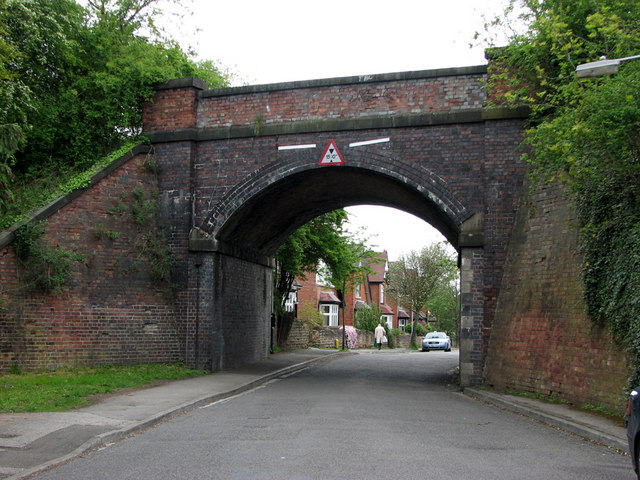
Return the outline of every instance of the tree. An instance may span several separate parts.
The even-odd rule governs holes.
[[[387,280],[389,290],[398,297],[398,301],[410,307],[413,313],[413,318],[417,319],[420,311],[427,308],[428,304],[445,285],[453,281],[457,274],[457,263],[446,251],[442,244],[438,243],[425,248],[419,253],[413,251],[390,264]],[[412,325],[411,338],[411,344],[415,347],[416,341],[415,320]]]
[[[195,62],[173,41],[163,37],[155,27],[155,18],[162,13],[158,7],[160,0],[90,0],[86,9],[71,0],[9,0],[0,4],[0,13],[4,22],[0,32],[0,55],[4,65],[0,72],[0,125],[16,125],[24,139],[9,162],[3,161],[0,180],[9,191],[7,179],[16,173],[24,183],[35,177],[61,171],[70,175],[93,164],[96,160],[142,134],[142,104],[154,95],[154,84],[174,78],[201,75],[214,87],[223,86],[227,80],[211,62]]]
[[[529,104],[533,112],[525,143],[531,152],[524,157],[529,163],[533,187],[539,182],[562,181],[574,195],[580,230],[580,248],[584,258],[582,277],[585,298],[590,316],[598,324],[607,325],[626,350],[635,367],[629,386],[640,384],[640,267],[640,258],[634,254],[640,248],[640,198],[638,191],[640,178],[640,61],[623,63],[619,73],[605,78],[578,79],[574,72],[577,65],[606,56],[612,59],[640,54],[640,3],[635,0],[604,0],[596,2],[588,0],[522,0],[520,18],[528,27],[525,33],[512,36],[508,46],[496,53],[499,57],[489,82],[490,90],[508,104]],[[505,23],[507,13],[496,24]]]
[[[316,271],[320,265],[325,265],[328,271],[324,272],[329,280],[342,294],[350,285],[355,276],[369,270],[361,266],[363,257],[373,253],[364,246],[364,241],[354,238],[345,231],[344,224],[348,217],[346,210],[340,209],[316,217],[293,233],[278,250],[275,257],[276,263],[274,271],[274,307],[276,314],[278,337],[277,344],[284,347],[294,319],[292,315],[286,315],[284,306],[296,277],[304,277],[305,273]]]
[[[292,315],[285,315],[285,303],[292,289],[293,283],[296,277],[304,277],[305,273],[315,271],[320,261],[326,262],[333,262],[345,248],[344,245],[351,241],[344,231],[344,224],[348,218],[346,210],[340,209],[316,217],[293,233],[280,247],[275,255],[276,265],[274,271],[274,307],[276,315],[278,338],[278,345],[283,346],[286,342],[294,319]]]
[[[459,285],[457,281],[452,281],[444,284],[428,302],[427,307],[429,311],[437,320],[437,330],[446,332],[454,341],[457,337],[458,320],[460,315],[460,304]]]
[[[361,283],[365,275],[372,272],[368,262],[371,260],[375,261],[376,254],[366,246],[365,242],[357,239],[349,239],[351,240],[337,244],[335,249],[331,250],[323,260],[329,270],[329,274],[328,278],[331,284],[336,288],[340,301],[340,309],[342,313],[343,338],[342,343],[342,348],[345,349],[345,335],[346,330],[344,316],[345,295],[353,289],[357,283]]]
[[[374,332],[381,319],[382,311],[378,305],[373,304],[362,308],[358,308],[355,313],[354,323],[356,328],[367,331]]]

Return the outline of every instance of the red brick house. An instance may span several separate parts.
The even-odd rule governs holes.
[[[354,326],[355,311],[359,308],[365,308],[370,305],[377,305],[382,312],[381,320],[391,328],[398,328],[399,322],[401,326],[411,319],[407,317],[405,309],[398,308],[397,303],[386,294],[386,274],[388,266],[388,255],[386,250],[367,261],[372,272],[366,275],[364,279],[345,294],[344,303],[344,324]],[[299,314],[304,309],[312,308],[320,313],[325,317],[324,324],[328,326],[342,326],[342,319],[340,309],[340,301],[336,289],[327,283],[319,274],[313,272],[307,274],[305,278],[297,278],[301,288],[297,291],[297,306]]]

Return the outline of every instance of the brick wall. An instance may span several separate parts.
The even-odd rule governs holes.
[[[430,72],[420,78],[420,71],[409,74],[398,74],[391,76],[375,75],[347,78],[331,84],[316,81],[275,85],[270,88],[250,87],[206,91],[201,94],[198,106],[198,128],[209,128],[254,125],[258,120],[262,125],[307,121],[338,119],[354,115],[361,117],[395,115],[444,111],[448,112],[481,108],[487,98],[482,82],[486,73],[485,66],[462,69],[450,69]]]
[[[589,404],[606,406],[622,412],[624,408],[623,392],[629,373],[624,355],[612,341],[608,331],[592,324],[586,312],[579,273],[582,261],[578,248],[578,234],[575,225],[575,217],[568,194],[557,185],[540,187],[529,204],[524,205],[518,212],[499,296],[490,340],[485,372],[487,383],[501,389],[512,389],[563,398],[578,405]]]
[[[308,326],[304,323],[300,321],[296,320],[293,323],[289,336],[287,340],[287,348],[309,348],[309,340],[310,334]]]
[[[140,229],[130,217],[132,204],[136,201],[132,192],[136,191],[155,204],[157,189],[155,175],[145,166],[146,154],[140,154],[121,162],[115,162],[118,166],[79,195],[71,195],[37,216],[47,217],[48,229],[43,241],[83,255],[86,261],[74,265],[71,279],[63,293],[47,294],[32,290],[24,281],[26,273],[9,242],[0,248],[0,294],[4,298],[6,310],[0,313],[0,370],[5,370],[17,360],[27,369],[96,364],[133,364],[153,362],[172,362],[181,359],[181,349],[172,297],[168,282],[155,283],[150,281],[151,265],[140,249],[144,237],[156,229],[155,218],[149,219],[152,231]]]
[[[337,79],[206,91],[186,80],[162,87],[154,102],[145,107],[145,131],[154,145],[162,171],[160,189],[161,204],[169,206],[165,216],[171,238],[184,241],[194,229],[210,239],[193,250],[215,251],[264,264],[291,232],[318,214],[350,204],[373,203],[395,206],[418,215],[440,230],[457,248],[478,247],[480,240],[462,242],[463,223],[479,215],[484,247],[482,260],[470,264],[476,271],[473,277],[473,320],[468,326],[465,378],[477,383],[481,378],[510,231],[523,187],[524,167],[517,152],[521,139],[524,112],[485,110],[486,93],[481,85],[487,70],[483,67],[468,68]],[[335,142],[345,160],[344,168],[318,168],[318,160],[330,140]],[[365,148],[353,146],[355,142],[388,136],[389,142]],[[313,150],[279,150],[280,145],[314,144]],[[191,277],[187,288],[178,298],[195,299]],[[196,127],[191,126],[193,110],[186,107],[189,98],[197,108]],[[164,90],[185,94],[181,101]],[[181,304],[187,312],[193,302]],[[183,264],[180,273],[192,267]]]

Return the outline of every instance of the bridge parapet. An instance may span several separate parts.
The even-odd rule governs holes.
[[[479,109],[485,106],[486,95],[483,83],[486,73],[486,66],[446,69],[383,75],[370,75],[304,82],[283,83],[272,85],[233,88],[204,91],[199,95],[198,114],[198,128],[209,128],[248,125],[258,128],[262,125],[307,121],[371,117]]]
[[[487,66],[466,67],[350,77],[206,90],[206,84],[196,79],[179,79],[160,85],[154,102],[146,104],[144,112],[144,125],[147,132],[238,127],[248,127],[251,133],[259,135],[262,126],[308,122],[400,116],[481,110],[486,104],[485,84]]]

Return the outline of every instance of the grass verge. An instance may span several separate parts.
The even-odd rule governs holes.
[[[115,392],[121,389],[148,386],[159,380],[174,380],[209,373],[205,371],[190,369],[181,364],[153,364],[149,365],[125,366],[106,366],[39,372],[25,372],[17,374],[0,375],[0,413],[38,412],[49,411],[65,411],[91,403],[91,396]]]

